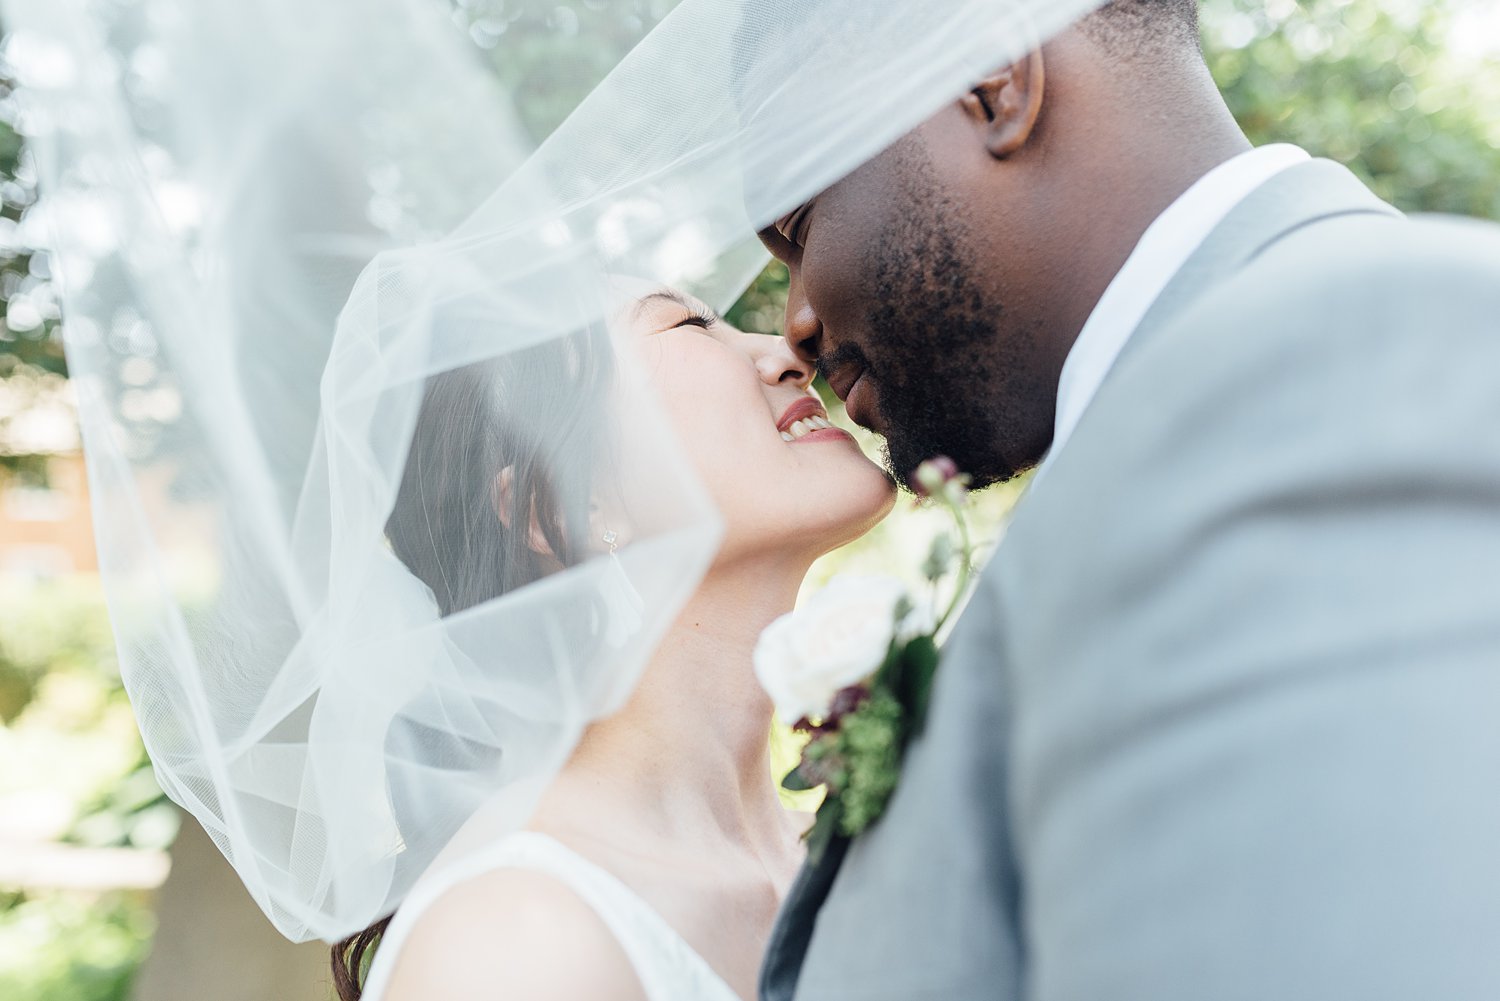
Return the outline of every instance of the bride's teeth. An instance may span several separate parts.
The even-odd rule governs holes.
[[[789,442],[797,440],[816,431],[831,429],[835,427],[824,415],[813,415],[796,421],[781,433],[784,440]]]

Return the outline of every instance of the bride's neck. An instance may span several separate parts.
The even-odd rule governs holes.
[[[762,628],[792,608],[808,565],[806,561],[765,559],[717,568],[707,577],[664,640],[625,709],[589,728],[556,788],[586,791],[591,810],[606,799],[668,838],[714,839],[753,848],[784,838],[789,822],[780,808],[768,763],[768,739],[773,707],[753,675],[752,652]]]

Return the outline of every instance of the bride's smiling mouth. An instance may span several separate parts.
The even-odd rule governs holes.
[[[810,395],[799,399],[788,408],[777,422],[777,429],[784,441],[790,443],[814,440],[853,440],[852,435],[832,424],[822,404]]]

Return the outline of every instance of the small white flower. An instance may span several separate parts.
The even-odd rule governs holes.
[[[801,608],[774,621],[761,635],[754,653],[755,672],[785,724],[825,716],[837,692],[868,679],[881,665],[897,632],[895,613],[907,590],[896,578],[845,576],[834,579],[828,586],[810,597]],[[903,640],[921,631],[920,621],[915,613],[904,621],[900,630]]]

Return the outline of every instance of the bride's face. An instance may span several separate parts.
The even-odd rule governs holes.
[[[643,368],[692,463],[723,515],[727,533],[720,560],[774,550],[813,557],[859,537],[888,513],[895,501],[895,488],[884,471],[866,458],[851,435],[833,425],[812,385],[813,367],[795,357],[782,337],[738,331],[697,299],[660,286],[627,302],[617,319],[627,342],[638,349]]]

